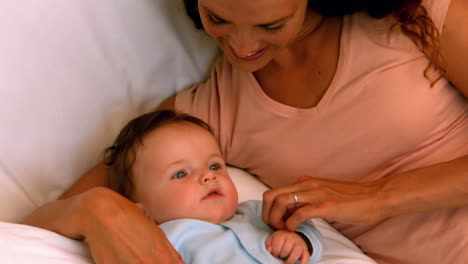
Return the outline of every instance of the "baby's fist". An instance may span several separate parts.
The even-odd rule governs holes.
[[[272,233],[265,243],[266,248],[273,256],[278,257],[285,260],[285,264],[293,264],[300,259],[300,264],[306,264],[309,260],[310,256],[305,242],[299,235],[294,232],[287,230],[278,230]]]

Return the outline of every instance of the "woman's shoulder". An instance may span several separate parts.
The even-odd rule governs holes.
[[[437,28],[441,30],[449,7],[452,0],[422,0],[422,5],[427,12],[428,17],[432,20]],[[369,25],[373,28],[381,29],[385,28],[386,30],[394,26],[395,22],[393,18],[389,17],[381,19],[371,17],[365,13],[356,13],[349,16],[352,20],[357,21],[360,25],[365,27]]]
[[[199,88],[206,87],[205,89],[213,89],[221,95],[230,96],[230,97],[238,95],[239,89],[241,86],[244,87],[252,85],[251,80],[251,73],[245,72],[238,69],[238,68],[231,64],[224,54],[220,54],[215,60],[212,66],[210,74],[207,78],[206,81],[197,85]]]
[[[374,18],[363,12],[359,12],[346,16],[344,20],[344,34],[349,37],[345,38],[347,45],[360,50],[369,50],[373,51],[374,49],[369,47],[376,47],[381,50],[402,52],[411,56],[420,55],[419,49],[415,46],[413,41],[404,34],[400,28],[396,26],[395,18],[391,16],[383,18]],[[433,22],[437,29],[442,30],[443,25],[451,0],[423,0],[422,4],[426,11],[428,16]]]
[[[444,20],[451,2],[451,0],[423,0],[422,2],[423,6],[427,9],[428,15],[433,21],[436,27],[441,31],[443,26]]]
[[[238,71],[237,70],[229,61],[224,54],[225,53],[221,53],[215,60],[212,67],[212,71],[214,71],[220,76],[231,76],[234,72]]]

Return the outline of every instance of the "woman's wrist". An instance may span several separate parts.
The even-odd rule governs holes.
[[[399,215],[409,213],[425,212],[435,210],[449,208],[456,208],[468,205],[468,176],[467,172],[468,156],[465,156],[458,159],[426,167],[388,175],[376,181],[379,183],[378,200],[382,207],[382,211],[385,218]]]
[[[375,205],[380,207],[375,209],[380,211],[380,219],[384,219],[403,214],[404,214],[407,209],[405,211],[404,207],[407,206],[407,201],[409,198],[403,190],[399,188],[400,183],[399,181],[400,175],[389,175],[376,181],[378,188],[376,192]]]
[[[407,172],[391,174],[379,180],[380,184],[380,188],[378,195],[377,203],[381,206],[382,218],[383,219],[409,213],[413,213],[433,210],[435,206],[430,203],[431,196],[434,196],[430,192],[431,188],[425,185],[425,181],[420,177],[424,176],[413,171],[407,171]]]
[[[82,211],[80,203],[80,197],[76,196],[69,199],[53,201],[45,204],[38,208],[20,222],[22,224],[34,226],[52,231],[73,239],[83,239],[83,220],[81,214]]]
[[[75,215],[76,228],[82,236],[87,238],[91,235],[98,233],[101,228],[106,226],[108,221],[118,215],[120,206],[119,205],[119,199],[125,199],[113,191],[105,187],[95,187],[90,190],[80,194],[71,198],[76,200],[74,208],[77,211]]]

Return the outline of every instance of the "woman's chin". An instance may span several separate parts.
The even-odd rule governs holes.
[[[255,72],[263,68],[268,63],[263,60],[257,59],[259,60],[247,61],[243,60],[230,56],[226,56],[227,60],[237,69],[244,72]]]

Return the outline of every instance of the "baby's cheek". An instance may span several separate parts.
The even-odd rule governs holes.
[[[168,215],[163,214],[160,212],[159,214],[154,212],[151,212],[149,216],[150,216],[150,218],[154,220],[158,225],[161,224],[170,220],[170,217],[166,216]]]
[[[165,222],[180,218],[178,215],[179,213],[179,207],[174,205],[172,202],[164,201],[161,199],[157,202],[153,200],[151,204],[151,207],[147,208],[149,215],[157,224],[161,224]]]
[[[231,210],[233,210],[233,214],[237,208],[239,201],[238,197],[238,193],[236,189],[233,184],[231,189],[230,200],[229,202]]]

